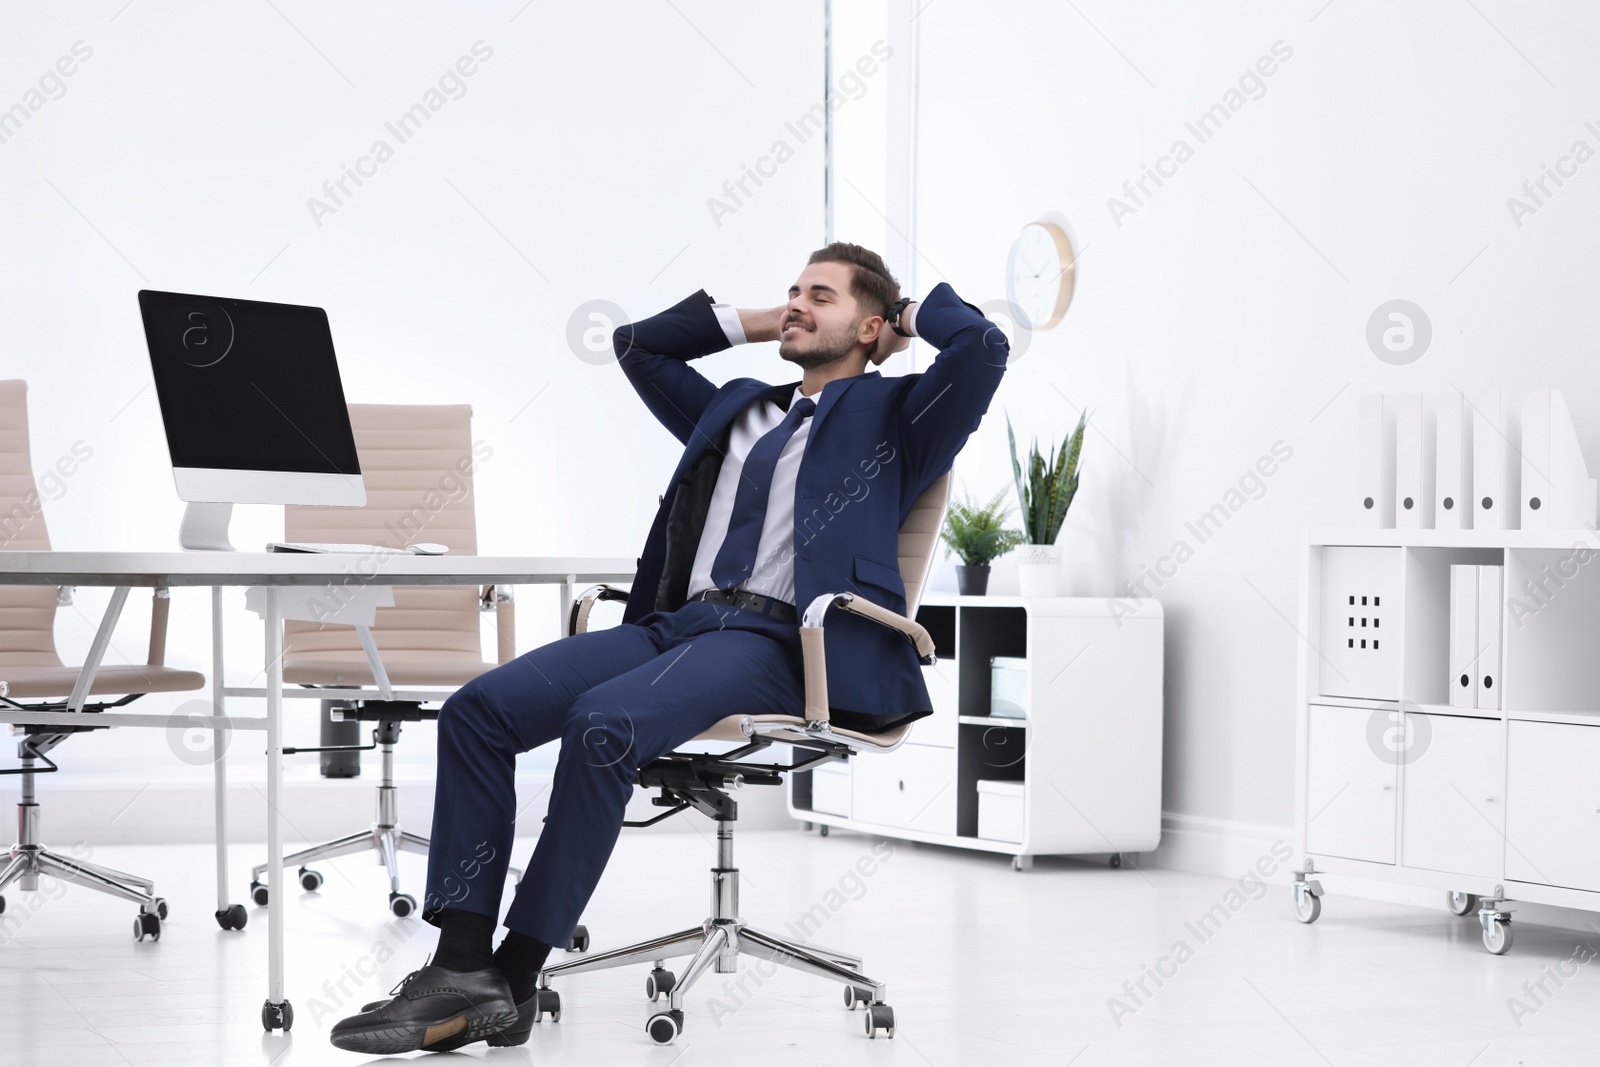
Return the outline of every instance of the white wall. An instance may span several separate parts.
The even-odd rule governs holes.
[[[0,17],[0,110],[19,103],[32,112],[0,147],[0,376],[29,379],[34,467],[42,471],[81,440],[94,453],[44,505],[56,548],[175,549],[179,515],[134,294],[142,287],[319,305],[328,309],[348,398],[364,402],[471,402],[478,436],[495,450],[477,476],[479,541],[483,553],[636,555],[678,449],[648,416],[615,366],[584,362],[567,345],[568,318],[588,300],[605,299],[642,318],[705,286],[716,298],[754,307],[776,304],[823,235],[821,136],[802,142],[785,128],[823,99],[821,0],[766,9],[758,20],[725,0],[564,5],[310,4],[107,3],[13,7]],[[160,732],[120,731],[72,741],[61,758],[87,781],[208,776],[174,757]],[[209,670],[207,593],[176,593],[168,664]],[[401,144],[384,126],[420,100],[478,42],[480,60],[411,139]],[[394,153],[332,213],[315,217],[306,203],[384,139]],[[795,153],[720,219],[706,203],[783,138]],[[58,621],[58,644],[70,662],[85,651],[106,595],[85,589]],[[234,591],[229,653],[236,683],[260,670],[261,629]],[[701,366],[713,378],[786,373],[771,346],[708,358]],[[519,636],[523,649],[554,636],[554,594],[523,590]],[[237,508],[233,543],[255,549],[282,529],[280,508]],[[135,660],[144,652],[147,597],[134,596],[114,652]],[[431,729],[408,734],[402,758],[420,773],[431,771]],[[26,95],[76,44],[89,57],[35,98]],[[314,737],[314,704],[299,705],[290,739]],[[236,773],[252,773],[256,744],[241,741]],[[188,699],[149,697],[140,706],[160,710]]]
[[[1589,163],[1518,227],[1506,201],[1581,140],[1598,150],[1600,117],[1600,77],[1589,55],[1600,17],[1592,5],[1312,0],[1292,3],[996,4],[943,0],[921,7],[915,225],[919,292],[944,279],[974,304],[1003,297],[1007,247],[1021,226],[1040,217],[1064,220],[1080,252],[1077,298],[1061,326],[1033,337],[956,471],[974,492],[991,493],[1009,481],[1003,412],[1009,411],[1020,436],[1064,434],[1084,405],[1091,410],[1082,487],[1061,539],[1073,594],[1113,595],[1185,540],[1195,554],[1157,591],[1168,613],[1165,809],[1258,830],[1291,825],[1297,538],[1302,527],[1349,524],[1335,493],[1349,486],[1358,393],[1553,384],[1565,388],[1593,470],[1600,459],[1600,375],[1592,356],[1592,295],[1600,274],[1591,246],[1600,216],[1600,163]],[[1364,341],[1368,315],[1394,297],[1417,302],[1433,322],[1432,348],[1409,367],[1380,363]],[[1202,145],[1183,126],[1218,101],[1279,40],[1293,52],[1212,138]],[[1293,455],[1203,544],[1184,525],[1218,502],[1280,440]],[[1183,137],[1196,152],[1120,226],[1106,203]],[[881,240],[882,218],[864,210],[855,231]]]

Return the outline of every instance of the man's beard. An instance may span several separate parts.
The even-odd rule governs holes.
[[[788,342],[780,340],[779,353],[780,357],[795,364],[806,371],[829,365],[845,358],[855,346],[855,339],[860,325],[859,321],[838,329],[832,334],[815,333],[811,335],[814,340],[814,345],[805,351],[798,351]]]

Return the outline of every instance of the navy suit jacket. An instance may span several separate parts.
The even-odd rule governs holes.
[[[901,614],[907,609],[898,562],[899,528],[917,497],[946,470],[982,418],[1003,376],[1009,352],[1004,334],[942,282],[916,308],[916,333],[940,351],[930,368],[921,373],[885,378],[876,371],[827,383],[818,399],[796,481],[794,582],[799,611],[822,593],[851,592]],[[620,364],[648,409],[686,447],[658,508],[636,574],[623,621],[633,622],[651,611],[673,611],[686,601],[688,578],[733,420],[754,399],[771,398],[786,408],[797,382],[775,386],[750,378],[736,378],[719,388],[688,364],[693,359],[731,346],[703,289],[660,314],[615,330],[613,340]],[[836,611],[827,621],[827,672],[831,705],[861,714],[886,716],[929,711],[930,703],[914,649],[901,634],[859,617]]]

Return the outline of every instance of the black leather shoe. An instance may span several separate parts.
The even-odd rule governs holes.
[[[373,1055],[389,1055],[420,1050],[444,1052],[485,1038],[519,1022],[519,1012],[502,973],[495,967],[471,972],[453,972],[429,964],[408,975],[400,984],[396,997],[335,1024],[329,1038],[336,1048]]]
[[[529,1039],[534,1023],[534,1011],[537,995],[537,990],[528,999],[516,1005],[517,1013],[516,1019],[505,1028],[487,1038],[487,1045],[498,1047],[507,1047],[525,1044]]]

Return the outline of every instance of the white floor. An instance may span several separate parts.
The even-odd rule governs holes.
[[[579,976],[562,984],[564,1019],[538,1028],[527,1046],[500,1051],[477,1045],[455,1055],[508,1064],[1052,1064],[1436,1064],[1450,1067],[1595,1063],[1600,1057],[1600,969],[1591,965],[1600,936],[1519,924],[1511,954],[1497,958],[1483,951],[1475,922],[1445,912],[1329,896],[1315,926],[1297,924],[1282,886],[1243,904],[1203,939],[1190,927],[1225,898],[1232,881],[1180,873],[1057,859],[1016,874],[1005,860],[901,843],[865,878],[855,866],[873,853],[874,838],[769,831],[742,833],[737,841],[745,918],[776,931],[821,904],[818,942],[866,956],[866,972],[888,983],[898,1025],[895,1039],[868,1041],[833,985],[788,971],[735,988],[732,976],[710,975],[688,996],[686,1031],[673,1047],[656,1047],[644,1035],[643,967]],[[289,898],[289,994],[297,1015],[292,1035],[263,1035],[258,1016],[265,993],[265,913],[256,907],[244,933],[224,933],[213,924],[210,851],[198,846],[103,848],[92,858],[154,876],[173,909],[159,944],[131,940],[131,906],[74,888],[35,895],[10,892],[0,943],[0,1064],[350,1064],[364,1061],[327,1044],[328,1027],[365,1000],[379,998],[432,949],[433,928],[387,916],[381,872],[362,857],[326,864],[323,890]],[[626,834],[586,918],[597,948],[688,927],[705,915],[711,844],[693,833]],[[1163,963],[1161,985],[1146,975],[1182,941],[1182,964]],[[410,891],[421,895],[422,864],[410,858]],[[239,883],[256,850],[235,853]]]

